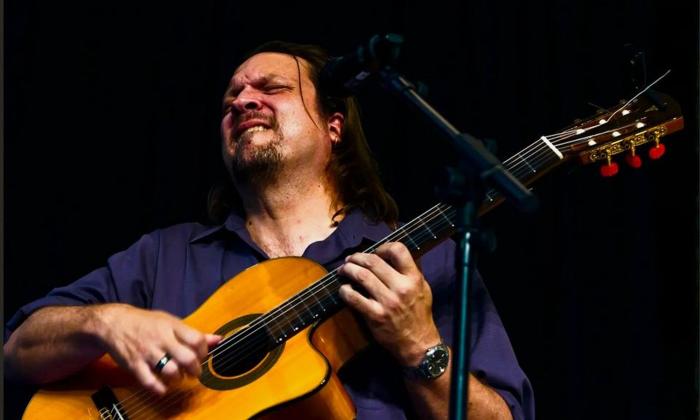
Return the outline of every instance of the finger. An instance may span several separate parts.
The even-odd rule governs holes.
[[[409,250],[403,243],[397,242],[388,242],[378,247],[374,252],[399,272],[406,275],[410,274],[418,270],[417,266]]]
[[[195,352],[198,360],[201,360],[205,358],[208,352],[208,347],[206,338],[204,334],[183,324],[180,324],[174,330],[175,336],[180,342],[188,347]]]
[[[158,395],[164,395],[167,390],[166,385],[156,376],[152,370],[152,366],[148,366],[145,361],[139,361],[132,367],[131,371],[143,388]]]
[[[176,362],[180,370],[185,372],[197,378],[201,373],[200,359],[194,350],[179,342],[175,341],[168,346],[167,349],[168,353],[172,356],[172,361]]]
[[[379,320],[384,316],[385,312],[381,304],[374,300],[367,298],[352,288],[352,286],[348,284],[344,284],[339,289],[339,295],[343,301],[345,301],[347,305],[356,310],[370,320]]]
[[[206,334],[205,337],[206,343],[207,341],[207,346],[210,348],[219,344],[223,338],[221,335],[211,334]]]
[[[339,274],[349,279],[354,282],[365,291],[368,296],[380,302],[386,302],[391,293],[386,284],[375,275],[371,270],[351,262],[346,262],[339,270]]]
[[[162,369],[157,375],[164,383],[168,384],[176,382],[183,378],[183,374],[176,360],[171,359]]]
[[[364,253],[357,253],[351,255],[346,258],[346,262],[354,263],[372,272],[388,289],[392,289],[400,281],[397,276],[402,274],[395,269],[380,256],[374,254]]]

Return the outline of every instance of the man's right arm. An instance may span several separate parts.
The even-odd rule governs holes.
[[[124,369],[132,373],[143,387],[158,394],[166,392],[166,384],[186,373],[197,377],[201,371],[200,361],[206,357],[209,348],[220,340],[219,336],[204,334],[184,324],[180,319],[162,311],[150,311],[123,304],[113,303],[84,306],[58,306],[46,307],[36,311],[17,328],[4,346],[5,370],[10,377],[34,384],[43,384],[64,378],[78,371],[106,352]],[[173,357],[160,374],[153,372],[154,364],[166,353]]]

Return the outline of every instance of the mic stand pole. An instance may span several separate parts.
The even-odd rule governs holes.
[[[454,341],[452,351],[452,371],[450,397],[450,418],[456,420],[467,419],[466,413],[468,393],[470,336],[469,297],[470,281],[475,272],[475,247],[471,244],[474,238],[479,205],[483,202],[484,184],[488,182],[490,187],[494,188],[521,210],[530,211],[536,207],[536,198],[513,175],[506,171],[498,160],[484,147],[482,143],[466,133],[461,133],[422,98],[416,91],[413,85],[389,66],[385,66],[379,73],[383,86],[416,108],[441,130],[460,157],[459,171],[448,168],[448,178],[452,181],[446,186],[447,196],[453,196],[457,211],[456,222],[457,235],[459,239],[459,256],[456,261],[457,269],[457,314],[454,325]]]

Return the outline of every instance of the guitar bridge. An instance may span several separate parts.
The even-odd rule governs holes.
[[[122,410],[119,402],[115,395],[109,387],[105,386],[98,390],[98,391],[91,395],[91,399],[99,411],[100,419],[107,420],[128,420],[128,417]]]

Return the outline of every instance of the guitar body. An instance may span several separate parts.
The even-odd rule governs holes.
[[[338,379],[337,372],[344,363],[368,344],[352,314],[345,308],[320,324],[310,326],[287,340],[275,350],[252,358],[247,364],[232,371],[227,371],[225,362],[217,364],[210,356],[200,378],[189,378],[172,387],[164,397],[159,397],[142,390],[129,375],[119,368],[109,356],[104,356],[76,375],[37,392],[25,411],[23,419],[100,418],[100,411],[92,397],[100,390],[109,387],[122,415],[128,418],[239,419],[255,417],[274,418],[355,418],[355,408]],[[291,257],[270,260],[249,268],[226,283],[192,314],[183,321],[202,332],[216,332],[228,337],[247,325],[260,314],[267,313],[327,273],[323,267],[307,259]],[[103,418],[120,418],[115,414],[103,409]]]

